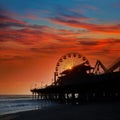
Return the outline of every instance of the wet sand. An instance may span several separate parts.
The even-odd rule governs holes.
[[[107,103],[91,103],[87,104],[71,105],[58,105],[53,107],[45,108],[41,110],[28,111],[24,112],[23,112],[12,114],[0,116],[0,120],[120,120],[120,102],[111,102]]]

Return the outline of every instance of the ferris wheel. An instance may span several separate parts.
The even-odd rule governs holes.
[[[71,69],[75,66],[79,65],[80,64],[84,64],[88,66],[90,65],[88,59],[80,54],[75,52],[71,52],[73,53],[68,53],[60,57],[57,62],[54,74],[54,82],[56,82],[58,78],[59,77],[60,77],[62,72],[66,70],[70,70]]]

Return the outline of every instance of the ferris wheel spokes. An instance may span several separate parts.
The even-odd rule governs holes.
[[[60,57],[58,61],[57,62],[54,74],[54,82],[58,81],[57,80],[61,75],[61,74],[63,71],[72,69],[73,67],[81,64],[85,64],[85,65],[89,66],[89,62],[86,57],[85,57],[78,53],[74,52],[72,53],[68,53]]]

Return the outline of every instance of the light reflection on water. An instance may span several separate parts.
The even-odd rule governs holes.
[[[2,115],[6,114],[19,112],[23,111],[34,110],[42,109],[42,108],[55,105],[55,103],[48,102],[41,100],[43,101],[32,100],[31,96],[0,96],[0,115]]]

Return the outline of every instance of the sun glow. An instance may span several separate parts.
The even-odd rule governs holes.
[[[71,70],[73,67],[73,65],[71,64],[67,64],[65,68],[67,71],[67,69]]]
[[[68,69],[71,70],[72,68],[72,66],[69,66]]]

